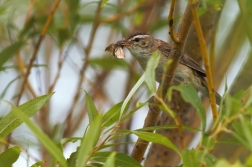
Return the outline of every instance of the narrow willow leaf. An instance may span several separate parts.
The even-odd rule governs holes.
[[[93,101],[90,96],[89,96],[87,92],[86,93],[86,100],[87,110],[89,118],[89,123],[91,124],[93,121],[98,112],[95,106]]]
[[[215,163],[216,165],[217,159],[217,158],[211,154],[207,153],[204,157],[204,161],[205,161],[207,167],[214,167]],[[201,152],[200,150],[200,154],[203,154],[205,153],[201,153]]]
[[[50,99],[53,94],[54,93],[52,93],[38,97],[23,104],[18,107],[26,116],[30,117],[34,115],[38,110],[42,108],[45,103]],[[23,123],[23,121],[18,117],[11,111],[11,112],[6,115],[5,117],[0,120],[0,137],[4,137],[10,133],[13,130]]]
[[[148,132],[136,131],[132,131],[132,133],[136,135],[140,138],[147,141],[155,143],[161,144],[173,150],[179,154],[181,157],[181,154],[177,147],[167,138],[162,135],[154,133]]]
[[[156,130],[171,129],[176,129],[179,127],[176,125],[165,125],[161,126],[155,126],[147,127],[135,130],[138,131],[143,131]],[[185,130],[200,131],[200,129],[196,128],[183,125],[182,124],[182,129]]]
[[[37,162],[30,167],[41,167],[44,163],[45,165],[45,161],[41,161]]]
[[[21,48],[24,43],[22,42],[17,42],[7,47],[0,52],[0,70],[1,72],[2,67],[16,52],[21,49]]]
[[[201,163],[200,162],[198,158],[197,159],[197,154],[196,150],[192,149],[193,150],[183,149],[182,154],[182,162],[184,167],[193,167],[191,166],[199,167]]]
[[[81,144],[77,151],[76,164],[76,166],[81,167],[86,165],[88,160],[88,157],[92,150],[96,144],[99,138],[101,130],[102,117],[98,114],[97,113],[94,119],[90,125],[90,127],[87,132],[85,136],[83,138],[81,142]]]
[[[77,137],[73,137],[71,138],[65,138],[61,139],[61,145],[65,145],[66,143],[70,142],[74,143],[82,139],[83,138]]]
[[[103,6],[110,0],[102,0],[101,8],[103,8]]]
[[[145,70],[145,81],[152,93],[156,93],[156,87],[155,72],[155,68],[156,68],[158,64],[160,59],[160,55],[158,51],[156,52],[154,52],[148,62]]]
[[[27,115],[18,108],[14,106],[12,106],[13,110],[12,110],[14,114],[18,117],[19,117],[19,119],[23,121],[34,134],[37,138],[42,144],[45,148],[52,156],[58,162],[63,166],[61,167],[67,167],[67,163],[65,157],[64,159],[63,153],[57,145],[36,125],[31,121]]]
[[[198,95],[198,94],[194,87],[190,84],[186,85],[182,83],[183,84],[181,84],[177,86],[172,86],[168,91],[168,99],[171,100],[172,90],[178,90],[181,94],[184,100],[189,103],[195,108],[197,112],[200,117],[202,124],[202,133],[205,132],[206,126],[206,116],[205,111],[200,98]]]
[[[120,119],[127,106],[129,102],[129,101],[133,95],[142,84],[144,82],[145,78],[145,73],[144,73],[134,86],[131,90],[129,94],[127,96],[122,105],[122,107],[120,113]]]
[[[108,127],[114,123],[119,120],[121,107],[122,107],[123,102],[121,102],[117,104],[110,109],[103,115],[102,120],[103,127]]]
[[[129,156],[125,154],[121,153],[116,153],[115,158],[115,166],[126,167],[142,167],[136,160]],[[106,162],[108,158],[111,153],[112,152],[98,152],[94,154],[91,159],[99,162]]]
[[[16,147],[12,147],[8,149],[2,153],[0,155],[0,166],[3,167],[8,167],[13,165],[19,157],[21,150],[19,147],[15,146]]]
[[[242,165],[239,161],[238,159],[236,162],[235,162],[231,164],[226,160],[225,159],[221,159],[217,161],[214,167],[244,167],[244,165]]]
[[[115,165],[115,158],[116,152],[112,152],[109,156],[105,163],[103,167],[114,167]]]

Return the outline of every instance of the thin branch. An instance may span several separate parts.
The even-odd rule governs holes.
[[[25,75],[25,69],[24,62],[22,60],[20,55],[20,51],[18,51],[16,55],[16,59],[17,61],[18,67],[22,75]],[[29,81],[28,79],[27,81],[27,85],[28,89],[32,95],[34,99],[35,98],[37,97],[37,96],[30,82]]]
[[[146,4],[146,3],[145,1],[141,1],[143,2],[139,3],[134,7],[133,8],[128,10],[128,11],[116,14],[109,17],[105,19],[101,20],[100,19],[100,23],[109,23],[117,21],[123,17],[126,17],[124,16],[132,14],[134,13],[140,8]]]
[[[170,32],[169,33],[172,39],[175,43],[179,43],[180,42],[179,38],[176,37],[174,30],[174,14],[175,4],[176,0],[172,0],[171,3],[170,8],[170,12],[168,16],[169,30]]]
[[[180,42],[178,43],[173,43],[172,50],[170,54],[170,55],[172,62],[168,67],[165,73],[164,85],[160,84],[157,91],[156,95],[163,98],[161,99],[165,99],[166,95],[166,93],[168,89],[172,83],[173,79],[182,51],[189,29],[193,20],[191,10],[191,4],[189,3],[188,2],[185,12],[181,21],[178,29],[177,36],[180,40]],[[145,120],[144,127],[152,126],[156,125],[157,122],[159,118],[160,112],[161,112],[158,106],[160,104],[158,99],[154,97],[153,97],[150,104],[149,106],[149,110],[147,116]],[[137,141],[131,154],[131,156],[139,162],[141,162],[149,142],[143,140],[139,138]]]
[[[210,52],[210,66],[212,74],[214,74],[213,71],[214,73],[214,68],[215,64],[214,66],[215,61],[214,63],[215,56],[215,52],[214,54],[215,50],[215,46],[216,38],[216,32],[217,32],[215,29],[213,36],[212,41],[211,39]],[[213,78],[214,80],[214,75]]]
[[[41,43],[43,40],[45,36],[49,26],[53,18],[54,14],[54,13],[56,10],[60,2],[60,0],[56,0],[52,8],[45,24],[43,28],[39,39],[35,46],[35,49],[31,58],[27,69],[26,74],[24,77],[23,83],[22,83],[20,91],[18,97],[17,102],[16,104],[18,105],[20,101],[22,95],[24,91],[26,83],[27,83],[28,78],[31,71],[31,69],[36,58],[36,56],[40,47]]]
[[[49,87],[48,92],[49,93],[51,93],[53,90],[60,76],[61,71],[63,62],[62,54],[63,50],[63,49],[61,46],[59,53],[58,68],[57,73],[51,86]]]
[[[207,80],[209,93],[211,106],[212,110],[213,118],[214,123],[217,120],[218,114],[216,105],[215,92],[213,85],[212,75],[207,54],[207,48],[206,44],[201,27],[199,19],[197,13],[197,9],[195,5],[198,1],[189,0],[192,5],[192,11],[194,22],[195,27],[196,31],[199,41],[201,49],[202,55],[204,62],[204,64],[206,71]]]
[[[87,46],[84,50],[85,50],[85,58],[82,65],[80,72],[79,70],[80,77],[77,88],[76,93],[74,97],[74,99],[69,111],[68,114],[66,122],[67,122],[66,130],[65,130],[64,134],[68,134],[70,130],[72,130],[71,122],[72,118],[72,116],[74,109],[76,106],[80,96],[80,91],[82,84],[84,80],[84,72],[85,72],[89,62],[90,53],[92,48],[94,39],[96,34],[97,29],[100,23],[100,21],[101,5],[102,1],[99,1],[95,18],[94,17],[94,22],[92,28],[88,45]]]

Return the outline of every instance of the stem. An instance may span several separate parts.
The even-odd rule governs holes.
[[[179,38],[176,37],[174,30],[174,21],[173,17],[174,19],[174,14],[175,4],[176,0],[172,0],[171,3],[170,8],[170,12],[168,16],[169,29],[170,31],[169,33],[172,39],[175,43],[179,43],[180,42]]]
[[[211,69],[210,69],[208,57],[207,52],[207,48],[205,40],[203,34],[200,23],[197,13],[197,9],[195,4],[196,3],[192,1],[194,0],[190,0],[191,5],[192,3],[192,8],[191,8],[194,21],[194,23],[196,31],[199,41],[202,54],[203,60],[204,60],[204,64],[206,71],[207,80],[209,93],[211,106],[212,110],[213,117],[213,121],[216,122],[218,115],[216,104],[215,93],[215,91],[213,87],[213,83]],[[196,2],[198,2],[197,0]]]
[[[42,30],[40,37],[35,46],[35,49],[29,63],[26,74],[25,74],[23,82],[21,86],[21,87],[16,104],[18,105],[20,101],[22,95],[24,91],[25,87],[26,84],[32,67],[41,44],[45,36],[51,22],[53,18],[55,12],[60,2],[60,0],[56,0],[52,8],[45,24]]]

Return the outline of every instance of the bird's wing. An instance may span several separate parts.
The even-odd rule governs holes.
[[[206,77],[206,73],[205,72],[201,67],[200,65],[196,63],[193,59],[188,56],[184,54],[181,56],[180,63],[189,67],[193,69],[199,73],[204,77]],[[158,41],[162,44],[158,46],[158,50],[165,56],[168,57],[171,51],[171,46],[167,43],[163,41]]]

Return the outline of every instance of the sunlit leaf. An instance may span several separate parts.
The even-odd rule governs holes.
[[[200,98],[198,95],[198,94],[194,87],[190,84],[184,85],[186,84],[181,84],[177,86],[172,86],[168,91],[168,99],[171,100],[172,90],[178,90],[181,94],[184,100],[192,105],[196,110],[201,119],[202,123],[202,132],[204,132],[206,127],[206,116],[205,111]]]
[[[125,99],[122,105],[122,107],[120,112],[120,116],[121,118],[122,114],[126,108],[130,100],[133,95],[142,84],[144,82],[145,78],[145,73],[144,73],[134,86],[131,90],[130,92]]]
[[[155,133],[148,132],[136,131],[132,131],[132,133],[136,135],[140,138],[147,141],[156,143],[161,144],[173,150],[179,154],[181,157],[181,154],[177,147],[167,138],[159,134]]]
[[[190,167],[194,166],[197,167],[195,166],[199,167],[200,165],[200,160],[198,159],[196,150],[192,149],[193,150],[183,149],[182,154],[182,162],[185,167]]]
[[[89,123],[92,124],[93,121],[98,112],[95,106],[93,101],[90,96],[89,96],[87,92],[86,93],[86,99],[87,111],[89,119]]]
[[[103,167],[114,167],[115,165],[115,158],[116,152],[112,152],[107,159]]]
[[[12,166],[12,164],[16,162],[19,157],[21,150],[19,147],[15,146],[16,147],[12,147],[8,149],[2,153],[0,155],[0,166],[3,167],[8,167]]]
[[[45,161],[41,161],[37,162],[30,167],[41,167],[44,163],[45,165]]]
[[[115,158],[115,166],[126,167],[142,167],[136,160],[129,156],[125,154],[121,153],[116,153]],[[106,162],[109,156],[112,152],[98,152],[94,154],[91,159],[99,162]]]
[[[121,107],[123,103],[124,102],[121,102],[117,104],[110,109],[103,115],[102,119],[102,123],[104,127],[107,127],[111,125],[119,120]]]
[[[71,138],[65,138],[61,139],[61,144],[63,145],[69,142],[75,143],[76,142],[82,139],[83,138],[77,137],[73,137]]]
[[[105,7],[104,6],[109,0],[102,0],[101,8]]]
[[[92,150],[93,148],[96,144],[99,138],[101,130],[102,117],[98,114],[97,113],[93,120],[91,124],[90,122],[90,127],[87,132],[83,138],[81,142],[81,144],[77,151],[76,160],[76,166],[85,166],[88,160],[88,156]]]
[[[53,94],[54,93],[52,93],[38,97],[23,104],[18,107],[18,110],[19,108],[21,112],[25,113],[26,116],[30,117],[35,114],[38,110],[42,108],[45,103],[50,99]],[[6,115],[5,117],[0,120],[0,137],[4,137],[10,133],[13,130],[23,123],[23,121],[18,117],[11,111],[11,112]]]
[[[154,52],[148,62],[145,70],[145,81],[152,93],[155,93],[156,91],[156,84],[155,69],[157,66],[159,62],[160,58],[160,54],[157,50],[157,52]]]
[[[155,126],[147,127],[135,130],[138,131],[143,131],[156,130],[171,129],[176,129],[179,127],[176,125],[165,125],[161,126]],[[182,129],[185,130],[200,131],[200,129],[187,126],[184,126],[183,124]]]
[[[47,136],[41,129],[30,120],[24,112],[25,111],[19,110],[21,109],[14,106],[12,106],[13,110],[12,110],[15,115],[28,126],[28,127],[34,134],[37,138],[42,144],[45,148],[63,167],[67,167],[67,163],[65,157],[64,159],[63,153],[60,149],[54,142],[54,141]]]

